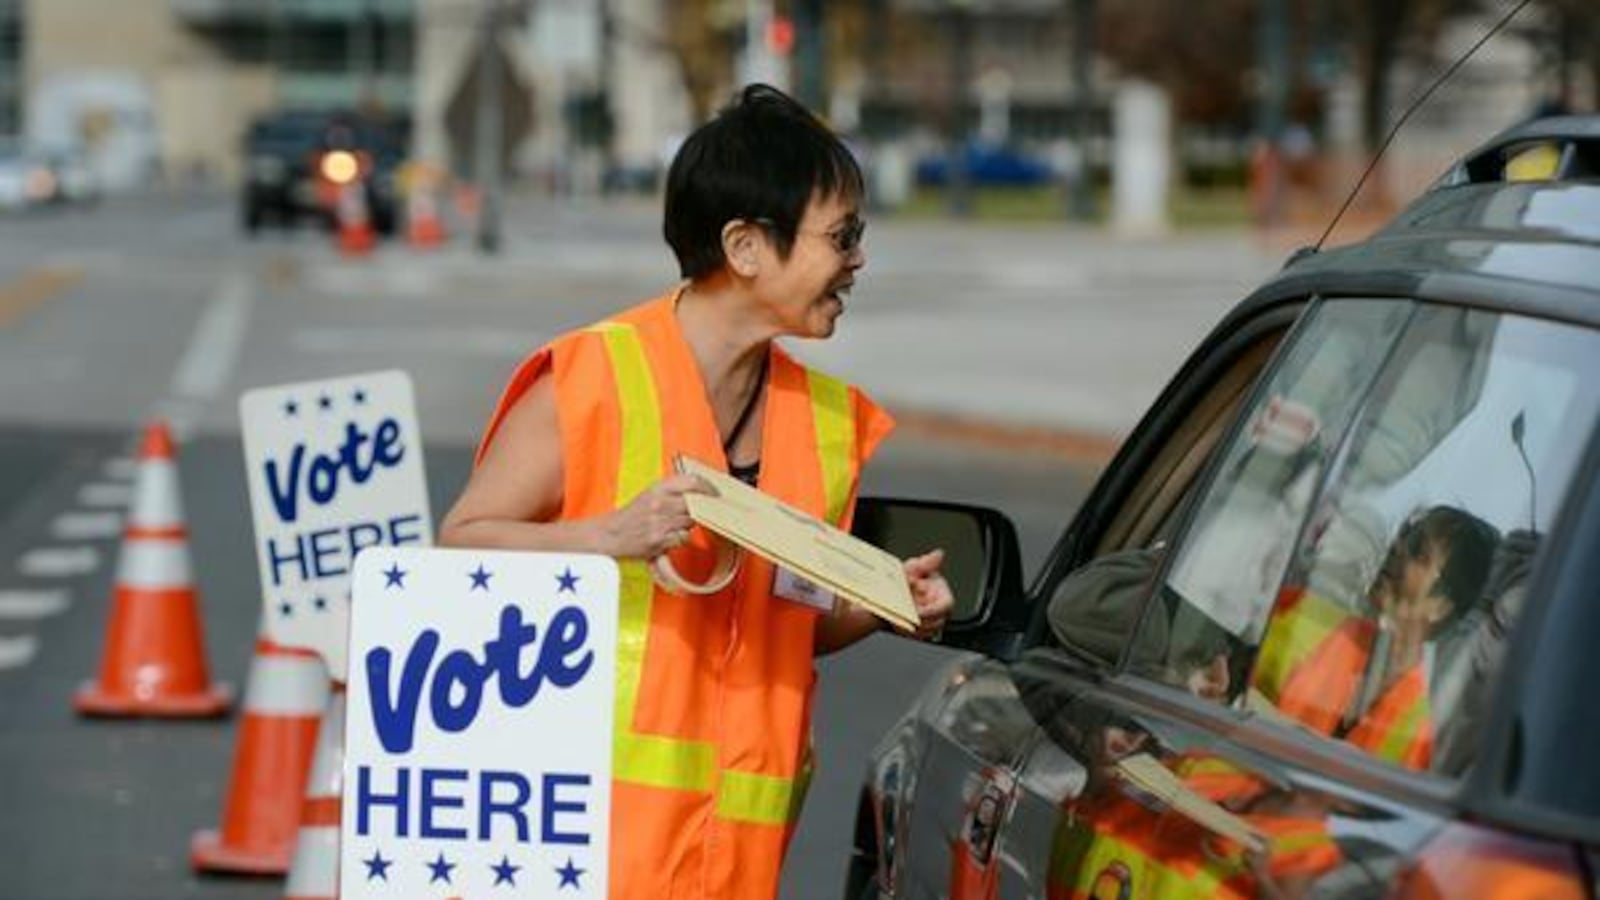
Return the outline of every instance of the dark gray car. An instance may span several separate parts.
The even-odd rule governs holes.
[[[1024,584],[1014,530],[999,513],[944,505],[864,500],[857,532],[894,549],[947,545],[958,610],[941,642],[961,650],[883,740],[866,770],[846,897],[983,898],[1594,896],[1600,837],[1600,719],[1589,694],[1600,682],[1600,232],[1600,117],[1549,119],[1508,132],[1469,157],[1368,242],[1301,257],[1237,307],[1191,357],[1124,445],[1032,583]]]

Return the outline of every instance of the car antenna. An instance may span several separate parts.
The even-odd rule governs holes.
[[[1399,131],[1417,109],[1486,43],[1507,25],[1523,9],[1533,0],[1521,0],[1433,81],[1426,90],[1413,101],[1391,127],[1357,182],[1313,248],[1310,253],[1320,252],[1323,246],[1366,183]]]

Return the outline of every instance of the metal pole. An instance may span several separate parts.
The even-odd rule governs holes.
[[[1285,124],[1289,77],[1287,44],[1288,36],[1288,20],[1286,0],[1263,0],[1258,35],[1258,52],[1260,79],[1257,114],[1258,136],[1269,161],[1265,168],[1267,182],[1261,186],[1265,224],[1276,224],[1281,217],[1283,196],[1282,140]]]
[[[370,0],[361,0],[354,16],[350,21],[348,39],[352,64],[356,78],[354,107],[364,110],[372,101],[376,49],[373,32],[374,13],[370,5]]]
[[[966,106],[970,92],[972,60],[972,18],[965,0],[950,0],[949,21],[950,61],[952,86],[949,104],[949,136],[947,181],[948,191],[948,208],[951,215],[960,218],[970,217],[973,207],[972,187],[965,159],[967,138],[965,123]]]
[[[475,122],[475,173],[480,192],[480,212],[477,235],[477,245],[483,254],[497,254],[500,245],[501,159],[503,142],[502,99],[497,42],[501,11],[501,0],[485,0],[479,47],[479,75]]]
[[[1089,147],[1093,126],[1092,66],[1095,43],[1096,0],[1073,0],[1071,77],[1073,85],[1072,136],[1077,155],[1077,171],[1069,179],[1067,185],[1067,212],[1070,219],[1081,222],[1094,221],[1096,211]]]
[[[819,115],[826,114],[826,90],[824,12],[822,0],[796,0],[793,7],[796,39],[795,46],[796,94],[801,103]]]
[[[616,0],[599,0],[599,9],[601,33],[598,58],[599,74],[599,88],[598,113],[600,119],[602,157],[601,192],[609,194],[617,167],[617,155],[613,108],[616,26],[612,5]]]

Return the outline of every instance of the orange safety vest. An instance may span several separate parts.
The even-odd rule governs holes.
[[[619,899],[776,897],[782,860],[809,776],[809,731],[816,609],[772,596],[774,567],[765,560],[747,554],[733,584],[712,596],[684,597],[657,588],[643,559],[619,559],[621,572],[610,851],[610,896]],[[590,518],[620,509],[665,475],[680,452],[726,471],[720,437],[696,361],[677,324],[675,292],[563,337],[523,361],[507,386],[479,449],[480,460],[503,416],[541,375],[553,375],[564,462],[562,520]],[[854,387],[798,364],[774,344],[770,351],[758,487],[791,505],[847,529],[862,465],[892,426],[892,420]],[[672,554],[675,568],[688,579],[703,580],[714,563],[714,549],[698,529],[688,546]]]
[[[1299,589],[1284,589],[1268,627],[1251,678],[1254,687],[1284,713],[1321,734],[1334,735],[1340,732],[1344,713],[1355,705],[1374,642],[1374,623],[1329,600]],[[1377,756],[1413,769],[1426,769],[1432,758],[1432,724],[1426,677],[1419,663],[1387,687],[1343,739]]]

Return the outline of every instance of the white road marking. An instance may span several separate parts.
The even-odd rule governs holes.
[[[518,356],[542,345],[548,337],[539,333],[493,328],[422,328],[369,326],[358,328],[324,327],[298,330],[290,337],[290,347],[299,352],[321,354],[341,354],[353,352],[396,353],[450,356]]]
[[[69,577],[90,573],[99,567],[100,555],[93,547],[52,547],[32,550],[25,553],[18,559],[18,571],[29,577]]]
[[[133,490],[131,485],[122,483],[98,482],[83,485],[78,492],[78,503],[83,506],[97,508],[105,508],[109,507],[126,508],[131,502]]]
[[[122,528],[122,515],[115,511],[74,511],[61,514],[51,523],[51,534],[55,539],[66,541],[101,539],[118,536]]]
[[[241,273],[233,273],[220,285],[197,325],[186,350],[173,376],[170,390],[176,396],[203,400],[215,397],[225,385],[232,372],[248,323],[255,292],[251,281]]]
[[[137,465],[135,459],[120,456],[106,460],[102,467],[102,473],[106,478],[118,481],[132,481],[137,473]]]
[[[34,635],[19,635],[15,636],[0,636],[0,670],[19,668],[29,663],[37,655],[38,641]]]
[[[38,619],[60,614],[70,607],[70,594],[64,590],[11,590],[0,592],[0,619]]]

